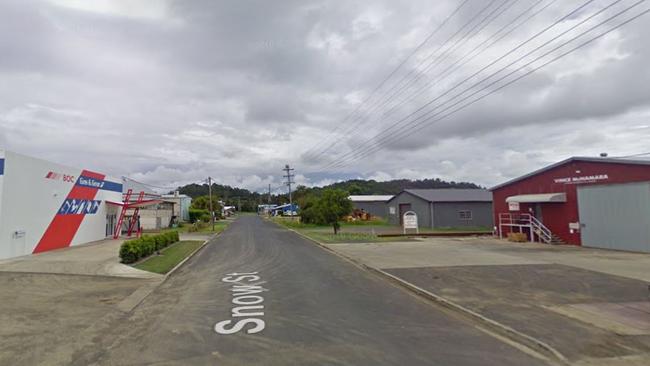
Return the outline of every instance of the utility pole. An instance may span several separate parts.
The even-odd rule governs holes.
[[[212,231],[216,230],[215,229],[215,217],[213,209],[212,194],[212,178],[210,177],[208,177],[209,191],[209,206],[210,210],[212,227]]]
[[[291,184],[294,183],[291,179],[295,176],[291,173],[294,169],[292,168],[287,164],[286,164],[284,169],[282,170],[286,172],[286,175],[283,176],[288,179],[286,183],[284,183],[288,186],[289,194],[290,214],[290,216],[293,216],[292,194],[291,188]]]
[[[267,204],[269,204],[270,206],[271,200],[271,184],[268,184],[268,195]]]

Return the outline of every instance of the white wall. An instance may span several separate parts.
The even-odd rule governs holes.
[[[4,150],[5,167],[0,188],[0,259],[30,254],[35,250],[50,225],[57,216],[64,216],[59,211],[72,189],[80,184],[78,180],[83,170],[32,158]],[[106,212],[107,208],[104,200],[121,201],[122,193],[99,188],[92,199],[100,202],[97,213],[75,214],[67,216],[65,225],[57,226],[73,234],[70,245],[77,245],[105,238]],[[52,231],[48,235],[50,247],[65,247],[60,240],[66,237],[64,232]],[[111,182],[120,183],[116,178],[105,177],[101,183]],[[67,223],[74,220],[81,221],[77,231],[75,226]],[[15,236],[15,231],[24,231],[24,236],[20,237]],[[95,191],[88,187],[82,187],[83,192]],[[47,178],[49,173],[52,178]]]

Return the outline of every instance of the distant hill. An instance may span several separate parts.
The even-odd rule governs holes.
[[[372,180],[350,180],[343,182],[338,182],[322,188],[336,188],[345,190],[355,195],[367,195],[371,194],[384,195],[393,195],[398,193],[405,189],[423,189],[446,188],[454,188],[479,189],[484,187],[468,182],[463,182],[445,181],[438,178],[434,179],[412,180],[407,179],[403,179],[379,182]]]
[[[342,189],[354,195],[367,195],[371,194],[382,195],[394,195],[405,189],[454,188],[479,189],[484,187],[468,182],[444,181],[437,178],[433,179],[413,180],[403,179],[379,182],[372,180],[355,179],[336,183],[322,187],[310,187],[300,186],[296,187],[293,197],[297,201],[309,194],[318,194],[324,189],[329,188]],[[246,189],[232,187],[227,185],[213,184],[211,192],[228,205],[241,206],[242,211],[255,211],[258,204],[267,203],[268,197],[265,193],[252,192]],[[179,192],[194,198],[201,196],[208,195],[208,184],[190,184],[179,188]],[[271,203],[283,203],[288,202],[288,194],[272,195]]]

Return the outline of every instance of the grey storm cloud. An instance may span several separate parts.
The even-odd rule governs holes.
[[[570,155],[587,155],[605,151],[621,155],[644,152],[650,144],[649,48],[647,19],[636,21],[562,60],[481,101],[406,138],[384,141],[381,149],[339,169],[322,169],[331,161],[369,141],[387,127],[583,2],[557,2],[431,89],[425,89],[387,115],[381,104],[370,114],[372,102],[360,104],[409,53],[459,5],[460,1],[368,1],[172,1],[117,0],[109,1],[58,0],[26,1],[11,0],[0,2],[0,143],[3,148],[63,163],[130,177],[155,185],[172,186],[201,180],[210,174],[218,182],[254,189],[279,186],[283,164],[295,164],[300,184],[320,184],[351,177],[382,179],[438,177],[490,185]],[[406,74],[417,75],[417,65],[482,9],[505,11],[469,42],[449,53],[439,67],[452,63],[531,4],[532,0],[469,1],[374,97],[386,92],[393,81]],[[561,24],[567,27],[612,2],[597,0]],[[430,81],[441,68],[433,68],[419,83]],[[364,114],[345,120],[358,106]],[[623,0],[612,11],[633,3]],[[318,147],[334,145],[317,156]],[[406,97],[407,88],[394,102]]]

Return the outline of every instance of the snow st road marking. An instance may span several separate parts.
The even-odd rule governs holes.
[[[261,279],[257,272],[251,272],[247,273],[231,273],[222,278],[222,282],[231,283],[232,301],[233,307],[231,313],[233,319],[217,322],[214,327],[215,332],[221,334],[234,334],[246,329],[246,333],[253,334],[261,332],[265,327],[265,321],[261,319],[264,315],[264,299],[260,294],[268,290],[261,286],[264,282],[259,282]]]

